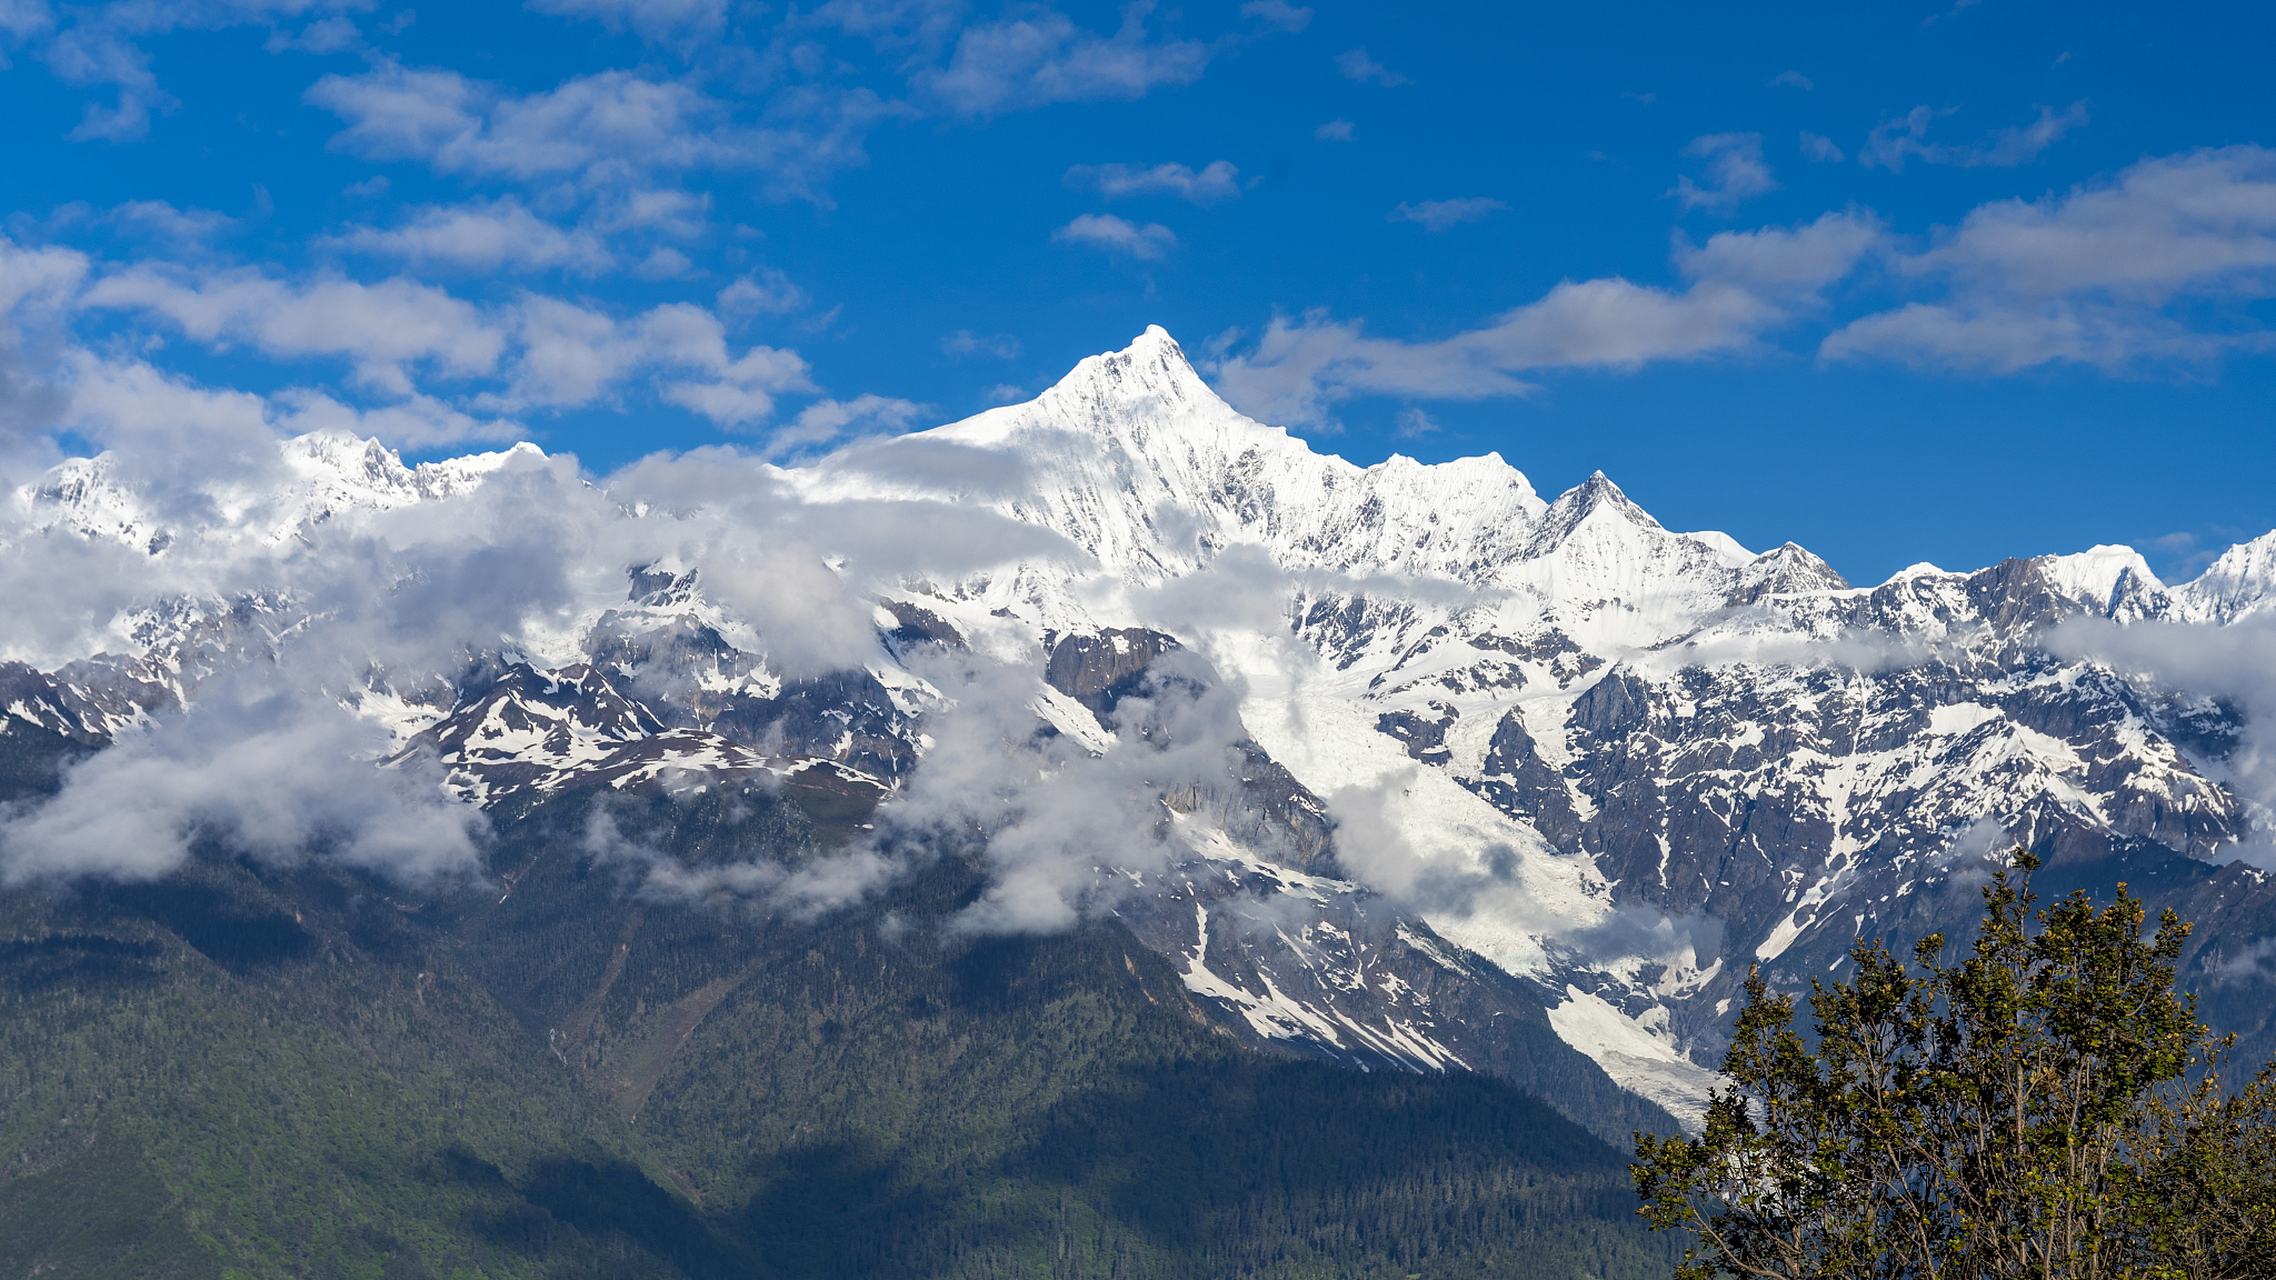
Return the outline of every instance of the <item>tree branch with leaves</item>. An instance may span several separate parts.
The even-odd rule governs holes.
[[[2197,1021],[2195,1000],[2174,990],[2175,969],[2190,928],[2168,910],[2146,937],[2146,908],[2121,885],[2106,907],[2079,892],[2041,911],[2028,883],[2039,863],[2020,848],[1984,889],[1985,914],[1972,945],[1949,963],[1942,934],[1921,940],[1909,965],[1876,939],[1853,947],[1851,981],[1810,983],[1815,1040],[1796,1030],[1797,998],[1772,991],[1759,968],[1751,972],[1732,1043],[1698,1137],[1638,1136],[1634,1178],[1651,1226],[1694,1233],[1679,1280],[1725,1277],[1866,1280],[2211,1280],[2276,1274],[2276,1081],[2270,1074],[2230,1097],[2217,1072],[2226,1043]]]

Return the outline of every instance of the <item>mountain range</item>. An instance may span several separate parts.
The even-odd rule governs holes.
[[[1366,1171],[1386,1238],[1431,1241],[1428,1269],[1486,1274],[1533,1247],[1546,1274],[1626,1274],[1660,1257],[1613,1203],[1627,1134],[1696,1120],[1750,967],[1788,990],[1842,971],[1855,940],[1965,933],[1987,872],[2019,844],[2042,857],[2041,892],[2133,890],[2197,922],[2182,969],[2206,1016],[2255,1061],[2276,1056],[2276,916],[2261,719],[2276,610],[2276,532],[2228,550],[2191,582],[2168,586],[2128,547],[2010,560],[1967,574],[1923,564],[1860,587],[1793,542],[1758,554],[1721,533],[1668,531],[1601,474],[1548,501],[1499,456],[1357,467],[1229,408],[1159,328],[1024,403],[785,467],[726,450],[650,459],[602,481],[532,446],[409,467],[378,442],[320,433],[186,474],[115,455],[69,461],[16,494],[5,541],[18,598],[45,601],[0,668],[0,755],[11,797],[0,832],[17,1022],[94,1061],[108,1051],[66,1008],[146,1027],[156,1055],[194,1023],[200,1053],[227,1059],[246,1045],[320,1075],[353,1046],[391,1073],[396,1119],[463,1214],[521,1217],[527,1230],[375,1228],[359,1255],[506,1273],[521,1265],[684,1274],[1221,1274],[1233,1239],[1249,1272],[1408,1274],[1426,1261],[1375,1240],[1240,1227],[1042,1167],[1150,1107],[1200,1106],[1165,1129],[1246,1151],[1290,1087],[1328,1109],[1327,1129],[1421,1163]],[[97,1139],[66,1133],[68,1084],[26,1059],[2,1128],[23,1188],[131,1166],[190,1258],[282,1258],[256,1238],[309,1215],[178,1171],[209,1157],[152,1134],[117,1080]],[[864,1255],[791,1189],[831,1180],[904,1231]],[[1402,1190],[1451,1159],[1456,1201],[1495,1224],[1416,1229]],[[448,1080],[495,1149],[448,1145]],[[1286,1178],[1234,1216],[1318,1213]],[[1566,1152],[1529,1173],[1481,1132]],[[1382,1137],[1384,1090],[1406,1090],[1402,1139]],[[1520,1212],[1480,1187],[1556,1186]]]

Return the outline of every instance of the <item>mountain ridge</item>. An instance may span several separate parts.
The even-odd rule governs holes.
[[[1427,466],[1399,456],[1363,469],[1236,413],[1211,391],[1166,332],[1153,327],[1123,351],[1088,358],[1034,401],[891,439],[862,441],[801,467],[757,466],[643,494],[638,468],[592,494],[594,526],[565,560],[567,602],[461,669],[389,672],[344,699],[438,754],[461,795],[493,802],[583,785],[677,791],[765,775],[888,800],[884,811],[996,824],[1008,847],[1023,818],[960,812],[926,781],[950,767],[938,735],[976,707],[1001,705],[988,733],[1041,724],[1059,744],[1018,747],[1065,785],[1168,787],[1114,894],[1068,872],[1045,890],[1075,912],[1116,909],[1238,1028],[1332,1056],[1379,1035],[1431,1071],[1464,1059],[1467,1030],[1368,976],[1432,954],[1353,921],[1386,913],[1511,975],[1560,1036],[1629,1088],[1688,1114],[1695,1106],[1746,958],[1793,979],[1828,968],[1862,929],[1925,931],[1963,911],[1974,867],[2009,839],[2079,867],[2156,864],[2182,894],[2209,878],[2234,887],[2193,952],[2209,974],[2272,930],[2245,902],[2260,871],[2217,861],[2267,825],[2234,762],[2250,724],[2236,707],[2107,658],[2049,647],[2064,626],[2232,626],[2276,608],[2276,533],[2229,550],[2193,582],[2169,588],[2127,547],[2006,561],[1966,575],[1918,565],[1861,588],[1793,542],[1756,555],[1722,534],[1668,531],[1600,472],[1549,502],[1497,455]],[[283,442],[289,476],[269,497],[226,504],[210,539],[170,526],[162,546],[118,469],[87,461],[17,497],[43,538],[61,530],[122,547],[162,568],[312,557],[390,512],[484,503],[494,475],[568,495],[556,465],[532,445],[409,469],[375,443],[330,436]],[[201,672],[245,652],[289,653],[323,603],[286,594],[138,604],[181,616],[111,664],[134,694],[86,734],[105,740],[196,699]],[[950,572],[853,566],[737,585],[767,553],[735,524],[748,507],[830,560],[835,512],[914,512],[952,543],[944,512],[1056,536]],[[1133,668],[1129,713],[1054,688],[1049,669],[1070,642],[1145,631],[1197,660]],[[641,726],[586,749],[553,691],[589,670]],[[1326,880],[1268,817],[1294,794],[1310,795],[1334,853]],[[13,716],[55,728],[95,701],[28,667]],[[1033,810],[1044,794],[1023,777],[978,777]],[[2222,1008],[2247,1009],[2264,979],[2248,975],[2217,991]],[[833,628],[822,663],[792,661],[806,632]],[[1262,769],[1296,788],[1275,800],[1235,775]],[[1223,758],[1198,764],[1172,750],[1194,731]],[[813,612],[766,613],[785,592],[829,602]],[[1170,794],[1217,795],[1200,826]],[[1210,923],[1221,910],[1258,923],[1230,935]]]

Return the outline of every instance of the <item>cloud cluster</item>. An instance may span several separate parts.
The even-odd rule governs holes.
[[[388,770],[376,766],[389,741],[385,730],[313,695],[278,692],[270,678],[251,677],[209,685],[192,711],[160,719],[69,769],[54,799],[0,813],[0,883],[14,885],[86,874],[126,880],[158,879],[181,865],[202,840],[281,864],[315,855],[415,883],[478,873],[480,845],[488,826],[480,811],[448,799],[432,765],[414,759]]]
[[[802,306],[803,294],[778,272],[756,271],[721,290],[717,312],[688,303],[666,303],[628,317],[532,291],[505,303],[471,303],[436,285],[399,275],[368,282],[328,272],[291,280],[252,268],[146,261],[97,273],[87,257],[64,249],[28,250],[0,238],[0,314],[11,320],[16,352],[43,342],[53,350],[53,376],[82,386],[81,401],[121,386],[117,365],[76,345],[70,325],[81,314],[122,313],[159,324],[216,350],[245,346],[281,362],[343,361],[354,384],[394,402],[362,414],[361,421],[401,446],[497,437],[497,415],[592,404],[643,378],[660,400],[687,408],[723,427],[746,429],[772,419],[778,396],[819,393],[805,359],[790,349],[732,343],[726,319]],[[520,206],[502,202],[492,208],[508,225],[475,227],[450,215],[416,229],[456,253],[544,253],[551,241],[513,232]],[[310,406],[335,416],[344,406],[325,393],[299,389],[280,396],[293,413]],[[436,397],[438,387],[461,398],[456,407]]]
[[[2030,201],[2010,200],[1979,206],[1929,249],[1897,258],[1897,270],[1922,286],[1941,287],[1945,297],[1863,317],[1827,337],[1820,351],[1829,359],[1875,357],[1929,367],[2003,373],[2057,361],[2115,370],[2151,361],[2203,361],[2229,351],[2270,349],[2273,337],[2243,309],[2276,291],[2276,151],[2247,145],[2140,160],[2109,181]]]
[[[1201,77],[1218,48],[1195,40],[1154,40],[1144,28],[1151,4],[1128,5],[1121,27],[1110,37],[1081,28],[1065,15],[1047,8],[968,27],[958,36],[946,65],[924,68],[912,77],[912,86],[953,114],[987,116],[1056,103],[1140,98],[1156,87],[1188,84]]]
[[[1367,336],[1361,323],[1316,311],[1273,319],[1251,347],[1227,353],[1213,369],[1224,395],[1254,417],[1289,424],[1323,424],[1335,402],[1358,394],[1457,399],[1526,394],[1528,372],[1555,369],[1634,369],[1649,363],[1751,352],[1782,328],[1830,311],[1829,292],[1868,262],[1880,264],[1894,288],[1921,296],[1844,321],[1816,344],[1823,361],[1890,360],[1928,369],[1997,374],[2063,361],[2119,372],[2157,364],[2200,364],[2231,352],[2276,350],[2276,336],[2251,308],[2276,293],[2276,150],[2243,145],[2141,160],[2104,182],[2042,197],[1985,203],[1924,245],[1899,239],[1869,212],[1828,213],[1802,225],[1720,233],[1697,247],[1678,235],[1672,257],[1683,287],[1654,287],[1615,277],[1566,282],[1477,328],[1435,341],[1409,342]],[[1686,152],[1708,161],[1709,183],[1681,182],[1671,194],[1687,205],[1718,211],[1774,186],[1754,134],[1700,137]],[[1391,215],[1437,228],[1490,210],[1469,201],[1403,206]],[[2068,117],[2049,117],[2045,137]]]
[[[610,269],[618,258],[591,228],[564,229],[531,213],[519,200],[509,197],[455,206],[428,206],[412,209],[402,224],[386,230],[357,224],[319,244],[406,262],[415,267],[441,267],[485,274],[561,269],[589,275]]]
[[[264,858],[324,857],[416,882],[476,870],[484,830],[476,811],[445,796],[434,768],[416,758],[377,768],[401,743],[387,726],[452,698],[451,682],[473,662],[526,660],[546,669],[583,658],[582,638],[601,612],[624,605],[628,568],[662,562],[699,566],[708,603],[731,639],[787,679],[818,676],[881,660],[874,595],[912,575],[954,579],[1010,561],[1084,558],[1062,539],[979,506],[873,496],[813,504],[759,455],[720,448],[653,457],[603,479],[527,448],[454,465],[458,480],[410,472],[336,428],[354,411],[310,396],[286,420],[258,396],[205,390],[140,365],[106,365],[80,389],[80,423],[112,451],[67,467],[0,508],[0,592],[42,603],[0,622],[0,656],[51,669],[103,649],[188,646],[187,713],[162,715],[71,771],[53,801],[0,814],[0,876],[12,883],[88,874],[141,879],[165,874],[202,843]],[[793,425],[813,439],[905,426],[917,407],[876,397],[820,402]],[[891,465],[937,473],[944,464],[902,450]],[[844,466],[892,453],[890,438],[848,453]],[[793,874],[769,892],[827,896]],[[325,433],[287,442],[281,434],[303,425]],[[262,600],[260,611],[240,617],[238,602]]]
[[[1690,283],[1681,290],[1655,288],[1616,278],[1561,283],[1539,300],[1505,313],[1488,326],[1434,342],[1412,343],[1365,336],[1358,321],[1339,321],[1315,311],[1294,322],[1277,316],[1250,351],[1226,356],[1214,370],[1229,401],[1267,422],[1319,423],[1335,401],[1362,393],[1463,399],[1526,393],[1531,388],[1518,374],[1556,368],[1633,368],[1654,360],[1686,359],[1746,349],[1772,330],[1822,306],[1822,292],[1844,278],[1883,235],[1878,223],[1855,214],[1829,214],[1798,227],[1720,233],[1698,247],[1678,243],[1677,266]]]

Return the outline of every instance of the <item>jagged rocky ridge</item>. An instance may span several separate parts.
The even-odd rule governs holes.
[[[432,754],[462,796],[507,814],[534,795],[578,787],[682,789],[762,777],[830,799],[851,833],[870,829],[928,767],[929,723],[957,700],[944,675],[962,655],[1024,666],[1034,731],[1082,753],[1147,750],[1145,707],[1190,685],[1238,692],[1222,776],[1162,780],[1154,835],[1166,861],[1101,872],[1122,886],[1093,905],[1116,914],[1240,1035],[1369,1067],[1488,1070],[1533,1083],[1603,1133],[1638,1118],[1571,1067],[1568,1045],[1646,1099],[1693,1113],[1749,962],[1790,983],[1837,970],[1856,936],[1908,937],[1965,922],[1987,857],[2017,841],[2049,858],[2048,886],[2132,884],[2202,922],[2188,963],[2212,1013],[2268,1057],[2270,983],[2256,962],[2276,935],[2276,892],[2234,853],[2265,821],[2229,783],[2244,721],[2237,706],[2155,682],[2052,640],[2067,626],[2241,625],[2276,609],[2276,533],[2230,551],[2194,582],[2170,589],[2126,548],[2005,562],[1969,575],[1919,566],[1862,589],[1793,543],[1757,556],[1721,534],[1667,531],[1601,475],[1548,503],[1496,455],[1428,467],[1403,458],[1360,469],[1233,412],[1157,328],[1124,351],[1090,359],[1035,401],[895,440],[867,443],[772,478],[813,508],[887,500],[986,510],[1057,536],[1057,548],[946,581],[912,573],[877,587],[874,653],[864,665],[790,677],[692,558],[615,566],[623,597],[574,621],[567,649],[470,653],[461,670],[385,673],[351,698],[397,731],[396,760]],[[44,672],[20,663],[0,670],[9,717],[92,745],[194,699],[200,679],[284,642],[309,605],[284,592],[216,600],[187,593],[147,599],[113,629],[125,643]],[[307,436],[284,447],[292,481],[247,502],[231,536],[281,546],[319,525],[440,500],[538,458],[530,448],[410,469],[371,443]],[[177,536],[97,459],[68,464],[18,499],[52,535],[115,540],[163,562]]]

